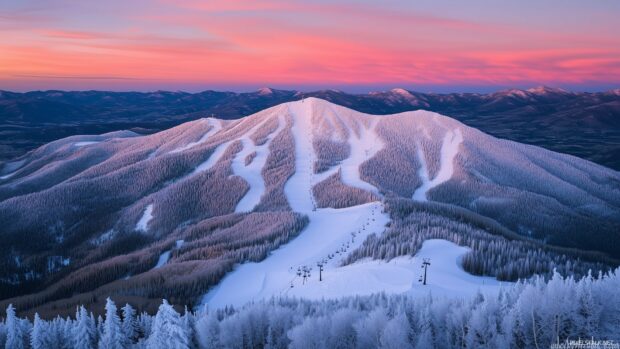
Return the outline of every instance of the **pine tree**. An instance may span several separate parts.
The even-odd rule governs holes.
[[[122,323],[122,333],[125,346],[126,345],[133,344],[138,341],[139,333],[139,327],[136,318],[136,313],[134,309],[127,303],[122,309],[123,318]]]
[[[380,348],[385,349],[402,349],[413,348],[409,340],[412,335],[411,326],[406,316],[402,313],[397,315],[386,323],[380,338]]]
[[[35,313],[33,329],[31,333],[30,342],[32,349],[44,349],[49,348],[51,344],[48,338],[49,334],[48,331],[49,325],[44,321],[40,317],[38,313]]]
[[[99,349],[122,349],[123,347],[120,318],[118,317],[116,305],[110,298],[107,298],[106,301],[106,307],[105,305],[106,315],[105,321],[103,324],[103,332],[99,342]]]
[[[6,348],[17,349],[21,349],[25,348],[25,344],[23,339],[23,335],[21,325],[21,320],[16,317],[15,310],[12,304],[9,304],[6,311],[6,317],[7,335]]]
[[[93,316],[89,316],[85,308],[82,305],[76,313],[76,322],[73,331],[73,345],[75,349],[94,349],[96,346],[96,333],[97,331]]]
[[[190,349],[190,341],[184,328],[179,315],[169,303],[164,299],[159,308],[152,326],[151,333],[148,339],[147,346],[152,349]]]

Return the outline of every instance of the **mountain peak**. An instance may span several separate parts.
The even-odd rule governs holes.
[[[271,88],[267,87],[263,87],[257,90],[257,91],[259,95],[272,95],[274,92]]]
[[[413,97],[413,96],[408,90],[401,88],[395,88],[391,90],[392,93],[400,95],[406,97]]]
[[[556,93],[565,94],[569,93],[568,91],[560,88],[555,88],[547,86],[542,85],[532,88],[526,90],[526,91],[531,93],[538,94],[547,94]]]

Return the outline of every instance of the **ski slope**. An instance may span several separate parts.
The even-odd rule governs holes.
[[[198,141],[191,142],[181,147],[174,149],[168,153],[176,153],[181,152],[187,150],[204,143],[208,140],[214,135],[222,129],[222,121],[218,119],[212,118],[204,119],[212,128],[204,134]]]
[[[413,257],[398,257],[388,262],[380,260],[366,260],[342,267],[329,263],[322,273],[322,281],[319,281],[317,266],[313,265],[310,278],[305,281],[296,275],[296,268],[290,269],[282,268],[292,262],[302,261],[308,253],[304,243],[296,244],[297,238],[261,263],[250,263],[241,265],[236,271],[225,278],[220,284],[203,298],[202,303],[217,308],[229,305],[240,306],[249,302],[272,297],[287,296],[316,300],[377,293],[399,294],[408,293],[415,296],[427,295],[451,297],[466,297],[480,292],[484,294],[496,294],[503,284],[492,277],[480,277],[469,274],[462,269],[460,260],[470,250],[445,240],[434,239],[425,241],[419,252]],[[427,286],[419,282],[423,270],[421,266],[424,258],[430,259],[430,265],[427,272]],[[320,223],[307,228],[318,235],[322,227]],[[296,259],[296,252],[304,255]]]
[[[348,185],[378,193],[377,188],[361,179],[359,173],[359,166],[383,147],[374,130],[378,120],[371,120],[369,128],[357,123],[355,131],[350,125],[348,131],[351,150],[349,157],[334,167],[320,174],[313,173],[313,165],[317,157],[313,147],[313,123],[314,103],[322,102],[309,97],[306,101],[286,104],[293,121],[292,132],[295,143],[295,172],[285,185],[285,194],[293,210],[307,215],[310,223],[297,237],[273,252],[263,261],[256,263],[246,263],[239,265],[216,286],[204,295],[200,303],[212,307],[239,306],[248,302],[280,296],[302,297],[310,299],[333,298],[354,295],[365,295],[378,292],[397,293],[427,293],[452,295],[466,295],[480,290],[484,292],[496,292],[500,285],[495,279],[476,277],[466,273],[460,266],[460,259],[469,250],[444,240],[428,240],[415,257],[399,257],[389,262],[364,260],[347,266],[341,266],[342,260],[353,250],[360,246],[370,234],[382,234],[389,220],[381,203],[376,202],[340,209],[316,208],[311,187],[341,168],[343,182]],[[442,148],[441,168],[435,178],[427,181],[427,190],[449,179],[452,174],[452,163],[462,140],[459,130],[447,133]],[[431,267],[427,285],[423,286],[418,283],[422,258],[431,258]],[[254,187],[255,178],[239,170],[242,164],[236,159],[235,173],[240,174]],[[246,147],[244,139],[244,151],[236,157],[242,159],[257,147]],[[250,205],[244,204],[243,209],[250,209]],[[319,272],[319,262],[324,270]]]
[[[375,132],[375,128],[379,120],[374,117],[369,128],[365,128],[362,124],[358,124],[359,136],[354,132],[349,132],[348,142],[350,146],[350,156],[341,163],[341,179],[344,184],[374,193],[378,194],[379,190],[373,185],[361,179],[359,168],[366,161],[372,157],[383,148],[384,144]]]
[[[251,133],[248,133],[241,138],[243,148],[235,157],[232,163],[232,169],[234,174],[240,176],[248,183],[249,189],[236,206],[235,212],[248,212],[253,210],[255,206],[259,203],[261,198],[265,191],[265,182],[262,174],[262,170],[266,163],[269,153],[269,147],[272,141],[284,128],[286,124],[284,118],[281,114],[278,118],[278,128],[268,136],[266,142],[261,145],[255,145],[250,138]],[[256,154],[250,164],[246,165],[246,157],[255,152]]]
[[[381,234],[390,218],[381,213],[382,205],[377,202],[343,209],[322,209],[309,213],[310,223],[298,236],[282,247],[272,252],[270,256],[258,263],[245,263],[240,265],[223,279],[218,286],[205,295],[201,303],[217,307],[230,304],[241,305],[253,300],[257,300],[273,296],[296,295],[304,289],[304,279],[297,274],[298,267],[311,267],[312,278],[318,278],[317,262],[326,260],[324,275],[330,270],[338,269],[339,262],[352,250],[360,245],[370,233]],[[351,233],[356,233],[355,239]]]
[[[419,142],[417,145],[417,155],[421,165],[421,167],[418,174],[423,184],[415,190],[412,199],[418,201],[427,201],[427,192],[433,188],[449,180],[452,176],[454,172],[454,161],[458,152],[459,147],[463,140],[462,133],[458,128],[454,130],[449,130],[445,135],[442,144],[440,162],[440,168],[435,177],[431,181],[423,148]]]

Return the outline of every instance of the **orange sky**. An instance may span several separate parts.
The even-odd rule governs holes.
[[[619,1],[515,1],[512,5],[486,0],[462,1],[284,1],[214,0],[210,1],[136,0],[79,1],[63,0],[4,0],[0,5],[0,88],[10,90],[51,89],[87,89],[140,90],[173,89],[198,90],[211,88],[242,89],[266,86],[295,88],[324,87],[420,87],[513,86],[546,85],[591,88],[617,87],[620,83],[620,8]]]

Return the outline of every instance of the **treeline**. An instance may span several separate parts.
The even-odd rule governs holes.
[[[235,348],[342,348],[380,348],[401,349],[406,348],[473,349],[546,348],[569,339],[593,339],[617,344],[620,339],[620,300],[616,292],[620,284],[620,269],[595,278],[589,275],[580,279],[564,278],[556,272],[548,282],[540,278],[503,288],[495,295],[478,294],[465,299],[439,297],[377,294],[369,296],[317,301],[281,298],[250,304],[239,309],[229,308],[213,310],[205,308],[197,312],[185,310],[180,313],[164,299],[155,315],[137,314],[131,306],[125,305],[119,312],[114,302],[108,297],[105,308],[105,318],[88,312],[84,307],[78,307],[73,318],[56,318],[46,321],[35,315],[33,321],[17,317],[12,306],[8,306],[5,320],[0,323],[0,348],[74,348],[79,349],[112,348],[190,349]]]
[[[500,235],[494,235],[470,223],[474,220],[458,221],[450,218],[450,214],[438,214],[426,210],[423,204],[408,204],[402,200],[389,200],[386,206],[391,213],[392,221],[389,228],[381,235],[370,235],[359,248],[351,252],[343,261],[344,265],[369,257],[375,259],[389,260],[399,256],[414,256],[422,246],[423,241],[430,239],[443,239],[471,248],[471,252],[465,255],[462,261],[464,269],[474,275],[492,276],[502,281],[514,281],[536,275],[549,276],[554,269],[566,275],[581,277],[591,271],[606,271],[617,265],[607,260],[586,255],[582,256],[576,253],[563,253],[535,241],[509,239]]]

